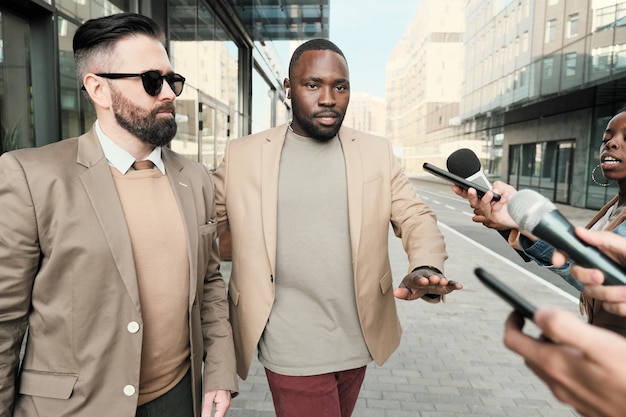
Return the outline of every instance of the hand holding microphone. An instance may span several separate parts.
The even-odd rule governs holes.
[[[594,268],[599,270],[604,274],[604,285],[626,285],[626,273],[622,267],[596,248],[588,245],[576,236],[574,232],[574,227],[558,210],[554,204],[537,192],[530,190],[520,190],[509,200],[508,210],[512,219],[516,221],[520,228],[530,232],[534,235],[550,244],[555,248],[564,252],[577,264],[586,268]]]

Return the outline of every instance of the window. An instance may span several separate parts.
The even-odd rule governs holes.
[[[522,36],[522,52],[528,52],[529,46],[529,35],[528,31],[525,31]]]
[[[616,6],[616,16],[615,25],[618,27],[626,25],[626,2],[622,2]]]
[[[615,21],[615,6],[610,6],[602,8],[596,10],[594,20],[594,27],[596,31],[600,31],[612,27]]]
[[[558,4],[558,0],[548,0],[548,5],[551,6],[556,5]]]
[[[626,44],[619,44],[621,45],[616,45],[615,50],[615,64],[614,66],[616,70],[621,70],[626,69]]]
[[[569,16],[567,24],[567,37],[569,38],[574,37],[578,35],[579,15],[578,13]]]
[[[592,64],[592,73],[608,73],[611,65],[612,57],[612,46],[605,47],[595,48],[591,50]]]
[[[549,43],[554,41],[556,36],[556,19],[552,19],[546,22],[545,37],[545,43]]]
[[[554,71],[554,58],[552,57],[545,57],[543,61],[543,79],[548,79],[552,78]]]
[[[567,77],[576,76],[577,55],[576,53],[569,53],[565,55],[565,76]]]

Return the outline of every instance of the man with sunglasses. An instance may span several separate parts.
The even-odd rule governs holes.
[[[86,21],[74,35],[74,49],[78,78],[98,117],[93,127],[86,134],[43,147],[7,152],[0,157],[0,205],[5,215],[0,216],[0,415],[18,417],[44,416],[65,417],[119,416],[196,417],[224,416],[237,389],[234,352],[225,287],[220,271],[216,240],[216,215],[212,181],[205,167],[166,148],[176,133],[174,98],[182,93],[185,78],[173,72],[163,44],[163,33],[155,22],[141,15],[126,13]]]

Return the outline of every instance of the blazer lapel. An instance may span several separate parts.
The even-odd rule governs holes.
[[[108,162],[104,156],[94,130],[92,129],[80,137],[78,143],[77,163],[88,169],[78,176],[85,189],[94,211],[100,223],[122,280],[138,312],[141,312],[136,274],[130,238],[126,224],[126,220],[117,193]]]
[[[281,154],[286,135],[288,125],[285,124],[269,131],[261,150],[262,156],[261,177],[261,203],[264,235],[267,250],[272,272],[275,272],[276,260],[277,222],[278,180]]]
[[[362,204],[363,198],[363,168],[360,150],[360,144],[353,130],[342,127],[339,132],[339,139],[342,146],[346,168],[349,218],[350,233],[352,249],[352,258],[357,260],[357,256],[361,234],[362,212],[364,208]]]
[[[196,294],[198,275],[197,255],[198,241],[196,211],[196,207],[194,203],[194,198],[191,187],[191,182],[183,172],[183,166],[173,158],[169,149],[163,147],[162,152],[162,157],[166,168],[166,172],[179,207],[185,229],[187,240],[189,259],[190,282],[189,285],[189,306],[192,305]]]

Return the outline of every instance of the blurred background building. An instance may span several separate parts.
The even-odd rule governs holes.
[[[469,0],[460,2],[435,0],[421,0],[411,23],[389,62],[387,73],[387,101],[390,137],[404,150],[402,157],[406,170],[417,172],[425,160],[444,165],[446,157],[455,149],[467,147],[475,151],[487,172],[519,188],[535,189],[555,202],[597,209],[618,192],[615,186],[599,187],[591,181],[591,171],[599,162],[599,146],[607,122],[626,102],[626,0]],[[441,74],[450,88],[461,88],[457,98],[439,91],[429,97],[427,92],[438,83]],[[463,68],[459,78],[450,67]],[[443,37],[449,44],[434,43]],[[455,23],[446,27],[446,20]],[[431,49],[434,55],[425,57]],[[463,41],[454,41],[458,35]]]

